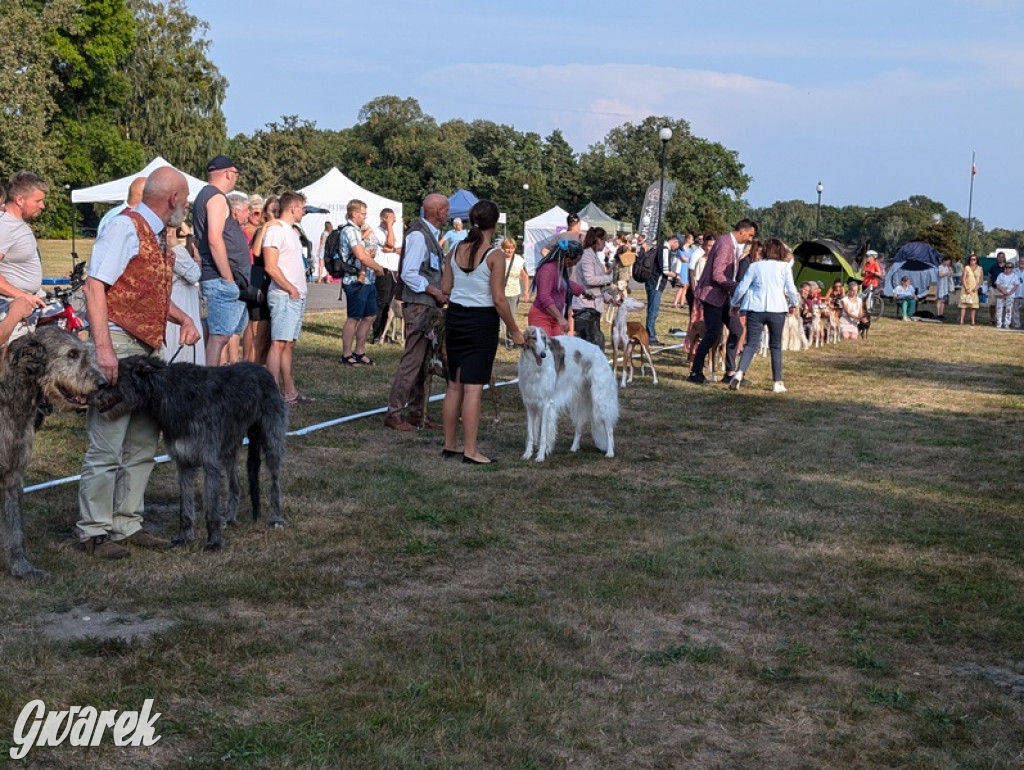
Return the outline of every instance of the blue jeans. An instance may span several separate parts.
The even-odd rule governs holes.
[[[646,288],[647,306],[646,327],[649,337],[653,340],[657,339],[655,328],[656,321],[660,311],[660,307],[663,291]]]
[[[207,326],[210,335],[229,336],[243,333],[248,320],[248,312],[246,304],[239,300],[239,289],[234,281],[227,281],[219,278],[200,281],[200,291],[207,303]]]
[[[746,373],[759,347],[764,327],[768,326],[769,338],[769,348],[771,356],[772,376],[774,382],[782,381],[782,342],[786,313],[779,312],[751,311],[746,313],[747,325],[747,334],[738,370]]]
[[[271,290],[267,295],[268,303],[271,313],[271,340],[276,341],[292,342],[299,340],[306,304],[306,297],[301,297],[296,300],[291,299],[285,291]]]

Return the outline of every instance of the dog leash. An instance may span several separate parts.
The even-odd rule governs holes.
[[[177,357],[185,346],[182,342],[178,347],[174,354],[167,363],[172,364]]]

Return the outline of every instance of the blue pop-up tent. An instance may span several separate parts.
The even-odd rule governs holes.
[[[449,219],[459,218],[464,220],[468,220],[469,212],[473,205],[478,202],[478,198],[472,193],[461,188],[449,197]]]
[[[927,296],[931,285],[938,281],[938,268],[943,257],[935,248],[925,242],[909,242],[901,247],[894,256],[883,282],[882,292],[884,296],[892,296],[894,290],[901,282],[904,276],[908,276],[919,298]]]

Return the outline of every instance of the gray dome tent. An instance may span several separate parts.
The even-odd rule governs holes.
[[[902,246],[895,254],[882,284],[882,295],[891,297],[895,288],[899,285],[905,275],[909,278],[919,298],[927,296],[931,285],[938,281],[938,267],[944,257],[933,246],[922,242],[910,242]]]

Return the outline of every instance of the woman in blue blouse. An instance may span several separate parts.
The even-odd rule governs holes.
[[[747,320],[747,337],[739,365],[730,382],[730,388],[734,390],[739,388],[759,346],[764,327],[768,327],[774,393],[786,392],[782,379],[782,340],[786,314],[799,306],[800,298],[794,282],[791,264],[787,261],[788,249],[780,239],[772,238],[765,243],[762,259],[751,264],[742,279],[733,292],[732,305],[745,312]]]

